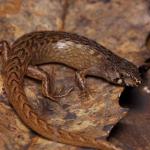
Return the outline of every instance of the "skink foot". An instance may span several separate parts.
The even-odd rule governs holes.
[[[48,94],[45,96],[54,102],[59,103],[60,100],[58,99],[65,97],[73,91],[74,87],[72,87],[70,88],[62,94],[62,90],[63,91],[65,90],[61,89],[57,92],[56,92],[53,94]],[[57,90],[56,89],[56,91],[57,91]]]

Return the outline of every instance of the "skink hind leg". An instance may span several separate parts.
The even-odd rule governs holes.
[[[10,51],[10,47],[8,42],[6,41],[0,41],[0,54],[2,54],[3,61],[1,62],[4,62],[8,60],[8,54]]]
[[[29,66],[27,72],[27,76],[28,76],[35,79],[43,81],[42,82],[42,94],[46,97],[50,99],[55,102],[58,102],[58,99],[56,98],[60,98],[68,95],[72,90],[73,89],[69,89],[65,94],[59,95],[55,95],[55,91],[54,80],[53,74],[51,78],[50,78],[49,74],[42,69],[36,66]]]

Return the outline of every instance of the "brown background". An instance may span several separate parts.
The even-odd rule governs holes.
[[[129,60],[138,66],[142,64],[146,58],[150,57],[150,53],[145,46],[145,40],[149,32],[150,26],[150,0],[137,0],[133,1],[129,0],[0,0],[0,39],[8,40],[11,43],[21,35],[28,32],[40,30],[58,30],[79,33],[77,34],[83,35],[95,40],[110,49],[115,53]],[[78,96],[80,92],[78,88],[66,98],[62,99],[61,108],[46,99],[44,99],[40,93],[40,84],[29,79],[25,81],[26,92],[33,108],[38,112],[49,119],[51,123],[74,132],[84,132],[94,137],[105,138],[107,137],[112,127],[125,115],[126,109],[121,108],[124,107],[122,106],[131,108],[126,117],[116,125],[109,139],[110,141],[121,146],[125,150],[150,150],[150,130],[149,126],[150,120],[150,108],[150,100],[149,95],[142,89],[149,84],[148,77],[149,73],[146,74],[144,84],[137,89],[127,88],[121,97],[120,103],[122,107],[118,105],[119,101],[119,97],[123,89],[122,87],[117,87],[98,79],[88,78],[87,80],[90,90],[93,91],[92,98],[84,100]],[[0,90],[1,94],[0,99],[0,149],[5,150],[9,149],[18,150],[22,149],[29,150],[54,150],[75,150],[84,149],[53,142],[44,139],[34,133],[23,124],[17,116],[9,104],[7,98],[2,91],[3,83],[0,75]],[[68,87],[75,85],[74,78],[74,71],[63,66],[53,65],[43,66],[50,74],[52,66],[55,69],[57,89],[64,84]]]

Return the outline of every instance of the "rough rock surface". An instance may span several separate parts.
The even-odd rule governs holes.
[[[143,63],[150,53],[144,46],[146,37],[150,28],[150,24],[149,5],[148,1],[142,0],[131,1],[129,0],[124,1],[116,0],[62,0],[0,0],[0,40],[3,39],[7,40],[11,43],[20,36],[25,33],[40,30],[60,30],[78,33],[93,39],[110,49],[115,53],[131,61],[139,66]],[[91,137],[103,138],[105,139],[109,134],[113,126],[126,114],[126,110],[119,106],[119,98],[124,88],[112,85],[102,80],[89,77],[87,79],[88,86],[92,94],[90,98],[83,98],[80,94],[80,92],[75,83],[74,78],[74,71],[66,67],[58,65],[48,65],[42,67],[51,74],[53,69],[54,71],[56,80],[55,83],[57,89],[64,88],[66,89],[72,86],[76,87],[74,91],[68,96],[61,99],[61,106],[58,106],[42,96],[39,83],[28,79],[25,80],[25,89],[29,99],[33,108],[44,117],[45,117],[53,124],[61,128],[76,132],[84,132],[91,135]],[[25,149],[32,150],[36,149],[41,150],[54,150],[52,149],[61,150],[78,150],[84,148],[79,148],[46,140],[34,133],[23,124],[17,116],[9,104],[7,98],[2,92],[3,82],[0,76],[0,113],[1,117],[0,126],[0,150],[12,149],[16,150]],[[150,133],[149,129],[143,126],[148,123],[148,119],[141,122],[142,114],[132,110],[122,122],[122,128],[110,136],[110,141],[121,146],[124,150],[129,149],[143,149],[143,143],[137,142],[139,136],[143,135],[145,150],[150,149],[148,134]],[[135,134],[131,134],[136,124],[136,131]],[[126,124],[130,124],[131,121],[133,126],[126,127]],[[130,101],[130,97],[127,97],[127,101]]]

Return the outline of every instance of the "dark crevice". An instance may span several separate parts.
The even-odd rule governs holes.
[[[121,132],[125,127],[125,125],[120,122],[118,122],[112,129],[107,139],[110,140],[112,138],[110,137],[115,137],[121,133]]]
[[[137,103],[133,100],[136,98],[134,98],[136,94],[135,95],[135,91],[134,93],[135,89],[131,87],[126,87],[122,93],[120,97],[120,98],[119,102],[120,106],[124,107],[133,108],[136,104],[134,103]]]
[[[143,105],[141,101],[141,93],[139,89],[140,88],[126,87],[122,93],[120,97],[119,103],[121,107],[125,108],[129,108],[129,111],[136,110],[140,110],[142,105]],[[112,137],[115,137],[121,134],[122,134],[122,133],[126,128],[126,124],[124,124],[124,123],[120,121],[121,122],[119,122],[114,126],[109,135],[108,140],[111,140]],[[129,113],[126,115],[129,115],[130,111]],[[123,117],[122,121],[124,119]]]
[[[142,89],[144,85],[143,83],[138,87],[126,87],[122,93],[120,97],[119,102],[120,106],[124,108],[129,108],[129,113],[127,115],[130,115],[130,112],[135,111],[135,112],[139,112],[140,110],[140,112],[145,111],[145,109],[147,105],[147,99],[149,99],[149,95],[145,93],[143,93]],[[116,137],[116,136],[121,134],[126,128],[126,124],[120,121],[120,122],[117,123],[112,130],[108,138],[109,139],[111,139],[111,137]],[[144,69],[140,67],[139,70],[141,74],[141,76],[143,80],[144,83],[146,79],[146,74],[147,68],[146,70],[142,70]],[[125,118],[121,119],[124,120],[124,119]],[[129,116],[125,116],[127,117]]]
[[[146,81],[147,83],[146,78],[148,69],[149,71],[150,65],[150,64],[144,64],[145,65],[141,65],[139,68],[140,75],[142,79],[142,84],[137,87],[126,87],[122,93],[120,97],[119,103],[121,107],[127,107],[131,109],[131,110],[134,109],[138,110],[138,108],[142,108],[142,107],[144,104],[145,95],[147,98],[147,95],[143,94],[143,91],[141,90],[145,83]]]

